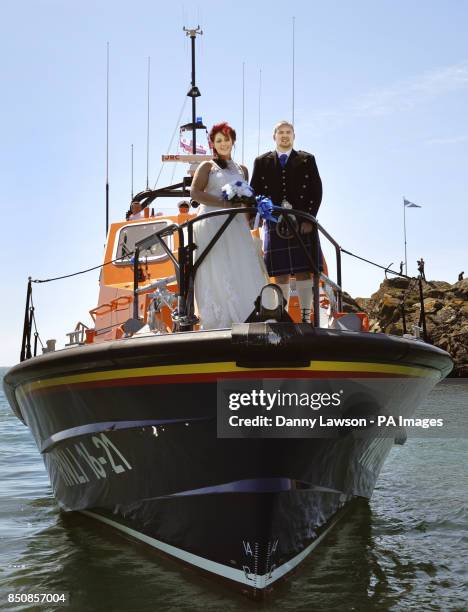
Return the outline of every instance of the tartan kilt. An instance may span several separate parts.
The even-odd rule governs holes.
[[[266,221],[264,225],[264,240],[263,244],[264,260],[269,276],[291,275],[297,272],[312,272],[311,266],[302,248],[294,236],[288,239],[280,238],[276,232],[276,223]],[[308,234],[300,234],[302,241],[310,254],[314,259],[314,249],[312,233]],[[319,270],[323,271],[322,260],[323,256],[320,248],[319,266]]]

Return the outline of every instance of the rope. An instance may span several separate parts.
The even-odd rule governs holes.
[[[109,265],[126,258],[134,254],[134,250],[126,254],[108,262],[80,271],[56,277],[45,279],[32,279],[32,283],[45,283],[72,277],[102,268],[107,265]],[[370,260],[357,255],[341,247],[340,248],[341,252],[379,268],[387,272],[406,279],[410,281],[414,281],[414,278],[397,272]]]
[[[390,269],[389,267],[383,266],[365,258],[359,256],[344,249],[340,246],[340,251],[351,256],[382,269],[387,272],[412,281],[413,277],[408,276],[395,271]]]
[[[31,290],[31,303],[32,319],[34,324],[35,334],[37,337],[41,345],[41,348],[44,348],[44,345],[41,339],[40,335],[38,331],[37,326],[35,315],[35,309],[33,301],[33,295]]]
[[[109,265],[123,259],[128,257],[134,254],[134,251],[130,251],[124,256],[119,257],[111,261],[80,271],[73,273],[68,274],[57,277],[46,279],[32,279],[32,283],[45,283],[72,277],[79,275],[98,269],[102,268],[107,265]]]

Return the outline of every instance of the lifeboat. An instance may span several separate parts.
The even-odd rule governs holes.
[[[342,278],[333,281],[314,264],[314,310],[311,321],[301,322],[296,300],[269,310],[259,297],[250,318],[225,329],[201,330],[193,304],[194,264],[193,225],[202,218],[191,214],[153,215],[150,204],[159,196],[188,195],[189,177],[175,189],[142,192],[136,199],[143,204],[143,216],[113,223],[108,231],[97,303],[90,311],[94,326],[78,325],[61,351],[50,347],[41,355],[32,356],[30,302],[26,309],[21,362],[4,376],[5,393],[16,415],[31,430],[45,464],[56,499],[63,510],[81,512],[259,600],[281,580],[290,575],[323,539],[356,497],[370,498],[388,450],[405,436],[398,419],[412,416],[434,386],[452,370],[451,356],[421,339],[368,332],[368,316],[341,312]],[[272,409],[264,405],[254,414],[252,407],[228,405],[225,398],[262,397],[281,398]],[[281,209],[283,215],[305,216],[335,246],[339,265],[340,247],[313,217],[300,211]],[[331,326],[320,326],[320,306],[331,309]],[[305,408],[282,401],[295,395],[308,398]],[[236,209],[208,214],[245,214]]]

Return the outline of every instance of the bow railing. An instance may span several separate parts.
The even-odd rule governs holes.
[[[177,305],[172,313],[173,331],[190,331],[199,320],[195,315],[194,294],[196,274],[203,262],[238,213],[255,217],[259,212],[260,206],[246,208],[231,208],[209,212],[188,220],[180,225],[173,223],[136,243],[135,250],[125,256],[134,256],[129,261],[133,266],[133,321],[140,322],[138,307],[138,298],[141,293],[147,291],[149,287],[140,287],[140,253],[154,244],[159,244],[173,263],[178,286]],[[314,326],[319,327],[320,291],[320,280],[333,289],[336,297],[336,307],[338,311],[343,311],[343,299],[341,254],[343,253],[381,269],[390,274],[407,279],[409,283],[416,281],[419,285],[420,316],[419,323],[423,333],[423,340],[429,341],[426,325],[422,277],[414,278],[398,272],[342,248],[311,214],[298,210],[274,206],[269,208],[269,213],[274,212],[282,216],[290,232],[305,254],[313,274],[313,286]],[[73,277],[93,271],[122,260],[123,256],[90,268],[53,278],[28,280],[20,360],[23,361],[37,355],[39,342],[45,351],[37,329],[32,292],[32,283],[46,283]],[[197,248],[194,239],[194,226],[204,220],[219,216],[227,217],[207,246],[195,256]],[[336,261],[336,282],[320,269],[321,250],[319,236],[323,236],[335,249]],[[293,217],[310,222],[312,226],[312,246],[307,248],[295,223]],[[179,246],[176,256],[163,239],[175,233],[178,235]],[[403,297],[401,306],[405,333],[406,327]],[[150,286],[157,286],[159,281]]]
[[[173,315],[175,331],[190,331],[198,321],[195,315],[194,298],[195,279],[198,270],[209,253],[227,229],[236,215],[241,214],[254,216],[259,212],[258,207],[249,207],[231,208],[211,211],[193,218],[180,225],[174,224],[160,230],[136,243],[136,249],[143,250],[157,243],[167,252],[168,248],[164,240],[167,236],[177,232],[179,243],[177,260],[173,254],[169,254],[174,265],[179,287],[177,308]],[[319,327],[320,291],[320,280],[329,285],[335,291],[338,311],[342,309],[342,285],[341,250],[339,245],[325,229],[320,225],[315,217],[303,211],[275,206],[272,210],[281,214],[290,231],[302,250],[310,266],[313,276],[313,308],[314,326]],[[204,220],[220,216],[226,216],[225,220],[204,250],[195,257],[196,245],[194,239],[194,226]],[[336,283],[320,270],[321,251],[319,233],[334,246],[336,257]],[[312,249],[307,247],[297,226],[294,222],[293,218],[312,223]],[[137,286],[137,270],[135,266],[135,286]]]

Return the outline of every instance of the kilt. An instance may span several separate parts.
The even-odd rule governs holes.
[[[294,236],[288,239],[280,238],[276,231],[276,223],[266,221],[264,225],[264,240],[263,244],[264,258],[265,263],[269,276],[291,275],[297,272],[312,272],[311,266],[301,246]],[[309,253],[314,259],[314,246],[312,237],[312,233],[308,234],[300,234],[302,240]],[[322,258],[322,254],[320,249],[319,266],[319,270],[323,272]]]

